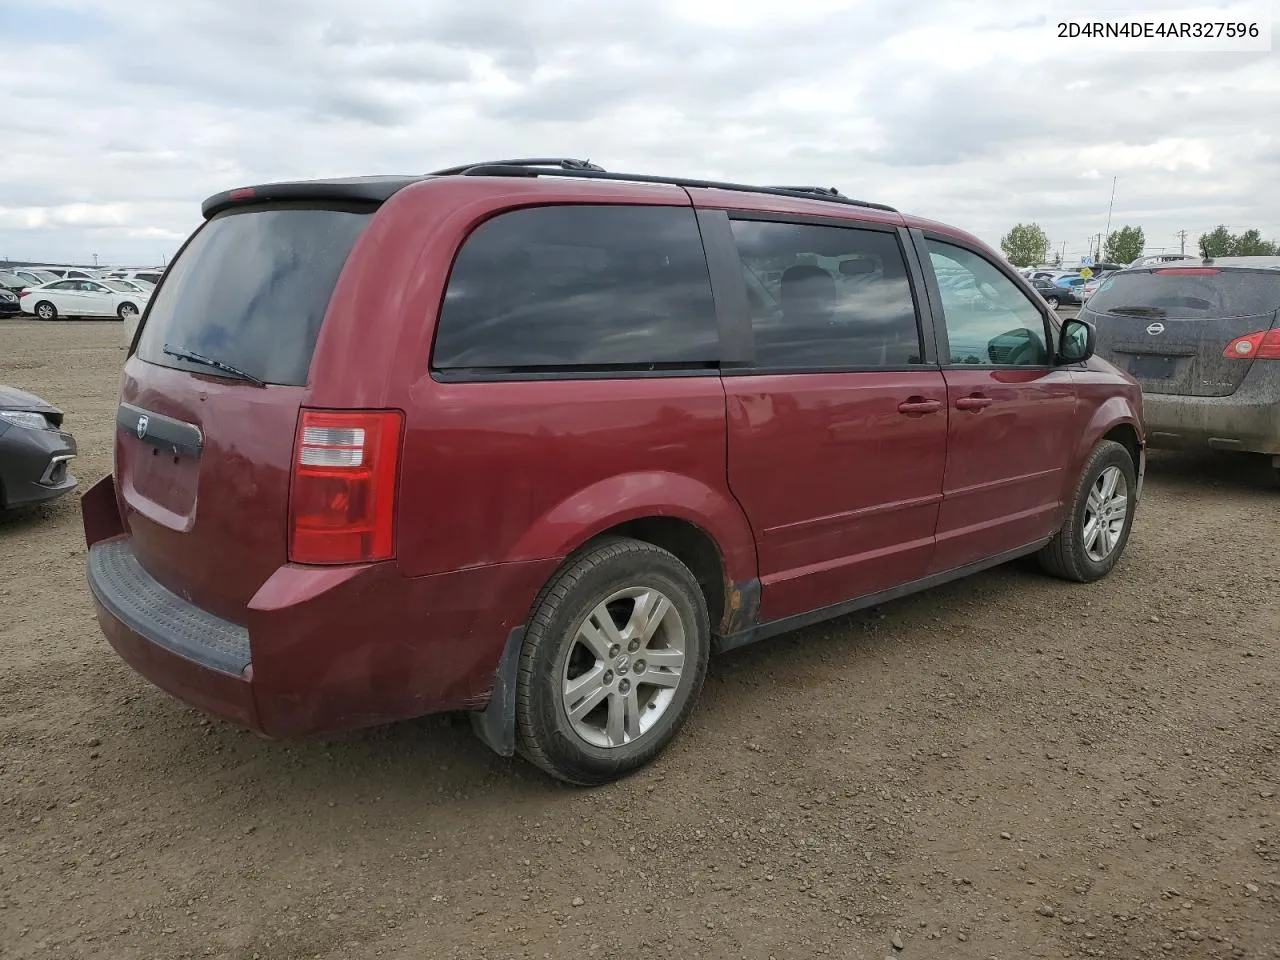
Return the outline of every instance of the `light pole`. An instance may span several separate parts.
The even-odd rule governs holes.
[[[1109,238],[1110,234],[1110,225],[1114,203],[1116,184],[1118,177],[1113,177],[1113,184],[1106,222],[1106,228],[1105,237]]]

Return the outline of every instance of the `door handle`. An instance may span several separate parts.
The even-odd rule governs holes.
[[[920,397],[912,397],[898,405],[898,412],[908,415],[921,415],[939,412],[943,407],[943,403],[939,400]]]
[[[994,400],[991,398],[979,395],[970,395],[972,396],[962,397],[955,401],[955,407],[960,410],[964,410],[978,412],[993,404]]]

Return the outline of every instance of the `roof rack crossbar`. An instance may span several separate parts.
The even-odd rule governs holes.
[[[889,205],[850,198],[840,194],[832,188],[806,188],[758,186],[735,183],[651,175],[618,173],[595,169],[572,169],[493,163],[460,168],[460,174],[470,176],[540,177],[548,176],[669,185],[686,188],[711,189],[791,197],[798,199],[815,199],[896,213],[896,209]]]
[[[474,169],[494,166],[527,168],[550,167],[566,170],[578,170],[604,172],[603,168],[586,160],[571,158],[523,158],[494,161],[487,161],[465,164],[434,171],[428,175],[435,176],[464,175]]]

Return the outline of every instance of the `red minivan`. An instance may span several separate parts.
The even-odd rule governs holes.
[[[1004,260],[969,234],[821,188],[766,187],[611,173],[578,160],[483,163],[417,176],[284,183],[232,190],[205,201],[204,219],[165,273],[129,351],[117,410],[113,472],[83,497],[88,579],[106,639],[143,676],[188,703],[275,737],[351,728],[443,711],[469,711],[483,741],[574,784],[604,783],[646,763],[673,738],[693,708],[710,655],[1036,553],[1056,576],[1084,583],[1108,574],[1126,547],[1145,465],[1140,389],[1133,380],[1093,354],[1093,327],[1057,317]]]

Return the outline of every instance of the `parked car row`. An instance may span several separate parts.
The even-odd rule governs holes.
[[[0,271],[0,316],[24,312],[42,320],[72,317],[98,318],[105,317],[128,321],[144,309],[161,276],[161,271],[145,269],[91,270],[80,268],[53,267],[49,268],[14,268]]]
[[[1063,305],[1078,305],[1084,303],[1107,277],[1120,270],[1126,269],[1125,264],[1101,263],[1088,267],[1061,268],[1043,267],[1024,268],[1019,271],[1035,288],[1038,293],[1056,309]]]

